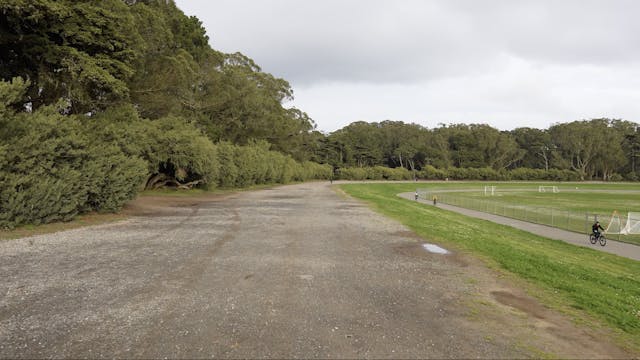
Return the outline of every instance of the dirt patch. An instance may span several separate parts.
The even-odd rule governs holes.
[[[425,250],[420,243],[410,242],[412,243],[396,244],[391,246],[393,252],[400,255],[417,258],[426,258],[431,256],[435,256],[435,254],[432,254]]]
[[[126,216],[164,216],[174,214],[186,208],[193,208],[206,203],[223,201],[238,196],[235,194],[204,194],[197,197],[187,196],[183,197],[179,196],[164,196],[160,195],[140,196],[134,200],[126,204],[121,213]]]
[[[391,245],[391,253],[424,262],[443,261],[453,264],[459,270],[449,276],[463,277],[465,282],[470,284],[467,300],[460,304],[462,308],[468,308],[468,319],[486,332],[488,341],[500,341],[493,334],[502,334],[506,338],[510,338],[527,353],[533,353],[538,357],[582,358],[587,354],[592,358],[634,358],[617,344],[605,328],[592,328],[578,325],[568,316],[543,305],[534,297],[528,294],[508,277],[498,271],[487,268],[481,260],[450,249],[447,255],[429,253],[423,246],[425,240],[418,237],[417,241]],[[417,237],[408,233],[402,233],[406,237]]]
[[[538,319],[546,319],[545,313],[549,311],[538,303],[538,302],[531,298],[516,295],[510,292],[506,291],[492,291],[491,294],[499,303],[506,305],[519,310],[528,315],[528,316],[532,316]]]
[[[474,317],[480,323],[487,327],[488,332],[502,332],[507,335],[523,339],[523,344],[527,343],[534,346],[541,357],[584,358],[586,353],[591,358],[609,359],[614,358],[633,358],[637,355],[632,355],[615,343],[611,333],[605,328],[588,327],[584,325],[578,325],[568,316],[545,306],[510,279],[497,271],[489,269],[478,259],[460,255],[468,265],[466,272],[474,274],[472,280],[475,284],[474,303],[468,305],[477,311]]]

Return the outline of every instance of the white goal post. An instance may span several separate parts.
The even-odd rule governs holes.
[[[640,234],[640,212],[629,212],[627,216],[626,222],[623,223],[624,218],[621,218],[617,211],[614,211],[610,219],[605,232],[611,234],[618,234],[625,235]]]
[[[629,212],[628,214],[627,221],[625,226],[620,232],[620,233],[625,235],[636,234],[640,234],[640,213],[638,212]]]
[[[540,185],[538,188],[538,192],[542,193],[544,192],[548,192],[559,193],[559,190],[557,186],[546,186]]]
[[[484,186],[484,195],[487,196],[494,196],[495,194],[496,186]]]

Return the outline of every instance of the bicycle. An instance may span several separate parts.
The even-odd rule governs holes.
[[[589,238],[591,244],[596,244],[598,241],[602,247],[606,245],[606,238],[603,233],[598,233],[598,235],[596,235],[592,233]]]

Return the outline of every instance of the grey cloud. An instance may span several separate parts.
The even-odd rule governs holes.
[[[612,1],[594,0],[564,0],[560,1],[542,0],[535,1],[515,0],[510,1],[486,0],[484,1],[451,1],[447,3],[451,10],[465,14],[479,32],[479,41],[489,37],[500,42],[503,50],[525,59],[551,63],[574,64],[601,64],[637,62],[640,54],[639,40],[640,28],[636,18],[640,10],[640,3],[632,0],[616,0]]]
[[[252,58],[266,71],[289,81],[297,93],[293,105],[306,111],[323,130],[334,130],[356,120],[379,121],[389,119],[417,122],[429,127],[442,123],[465,122],[486,122],[503,130],[520,126],[547,127],[552,123],[595,117],[623,118],[637,122],[640,117],[640,25],[634,18],[640,11],[640,2],[633,0],[399,0],[298,1],[288,0],[249,1],[210,0],[177,0],[178,5],[188,14],[197,15],[205,24],[214,48],[227,52],[241,51]]]
[[[213,29],[212,43],[221,45],[225,51],[244,51],[267,71],[301,86],[337,80],[372,83],[408,83],[453,76],[463,76],[500,70],[502,56],[508,54],[542,63],[595,64],[637,61],[640,50],[638,38],[640,30],[634,18],[640,8],[640,1],[591,1],[587,0],[541,1],[506,0],[428,1],[411,0],[397,1],[313,1],[273,0],[251,2],[215,1],[214,13],[198,14],[202,19],[212,18],[206,28]]]

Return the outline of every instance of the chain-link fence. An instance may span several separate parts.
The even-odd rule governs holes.
[[[483,212],[520,220],[554,227],[585,234],[591,234],[591,225],[596,221],[600,221],[605,228],[611,220],[611,214],[605,214],[589,213],[559,209],[548,206],[542,206],[522,205],[491,200],[491,195],[481,199],[465,196],[462,192],[469,192],[469,190],[435,191],[424,189],[417,189],[419,197],[430,201],[436,198],[438,203],[442,203]],[[627,236],[621,236],[617,231],[609,236],[613,239],[635,243],[640,243],[640,236],[635,235]]]

